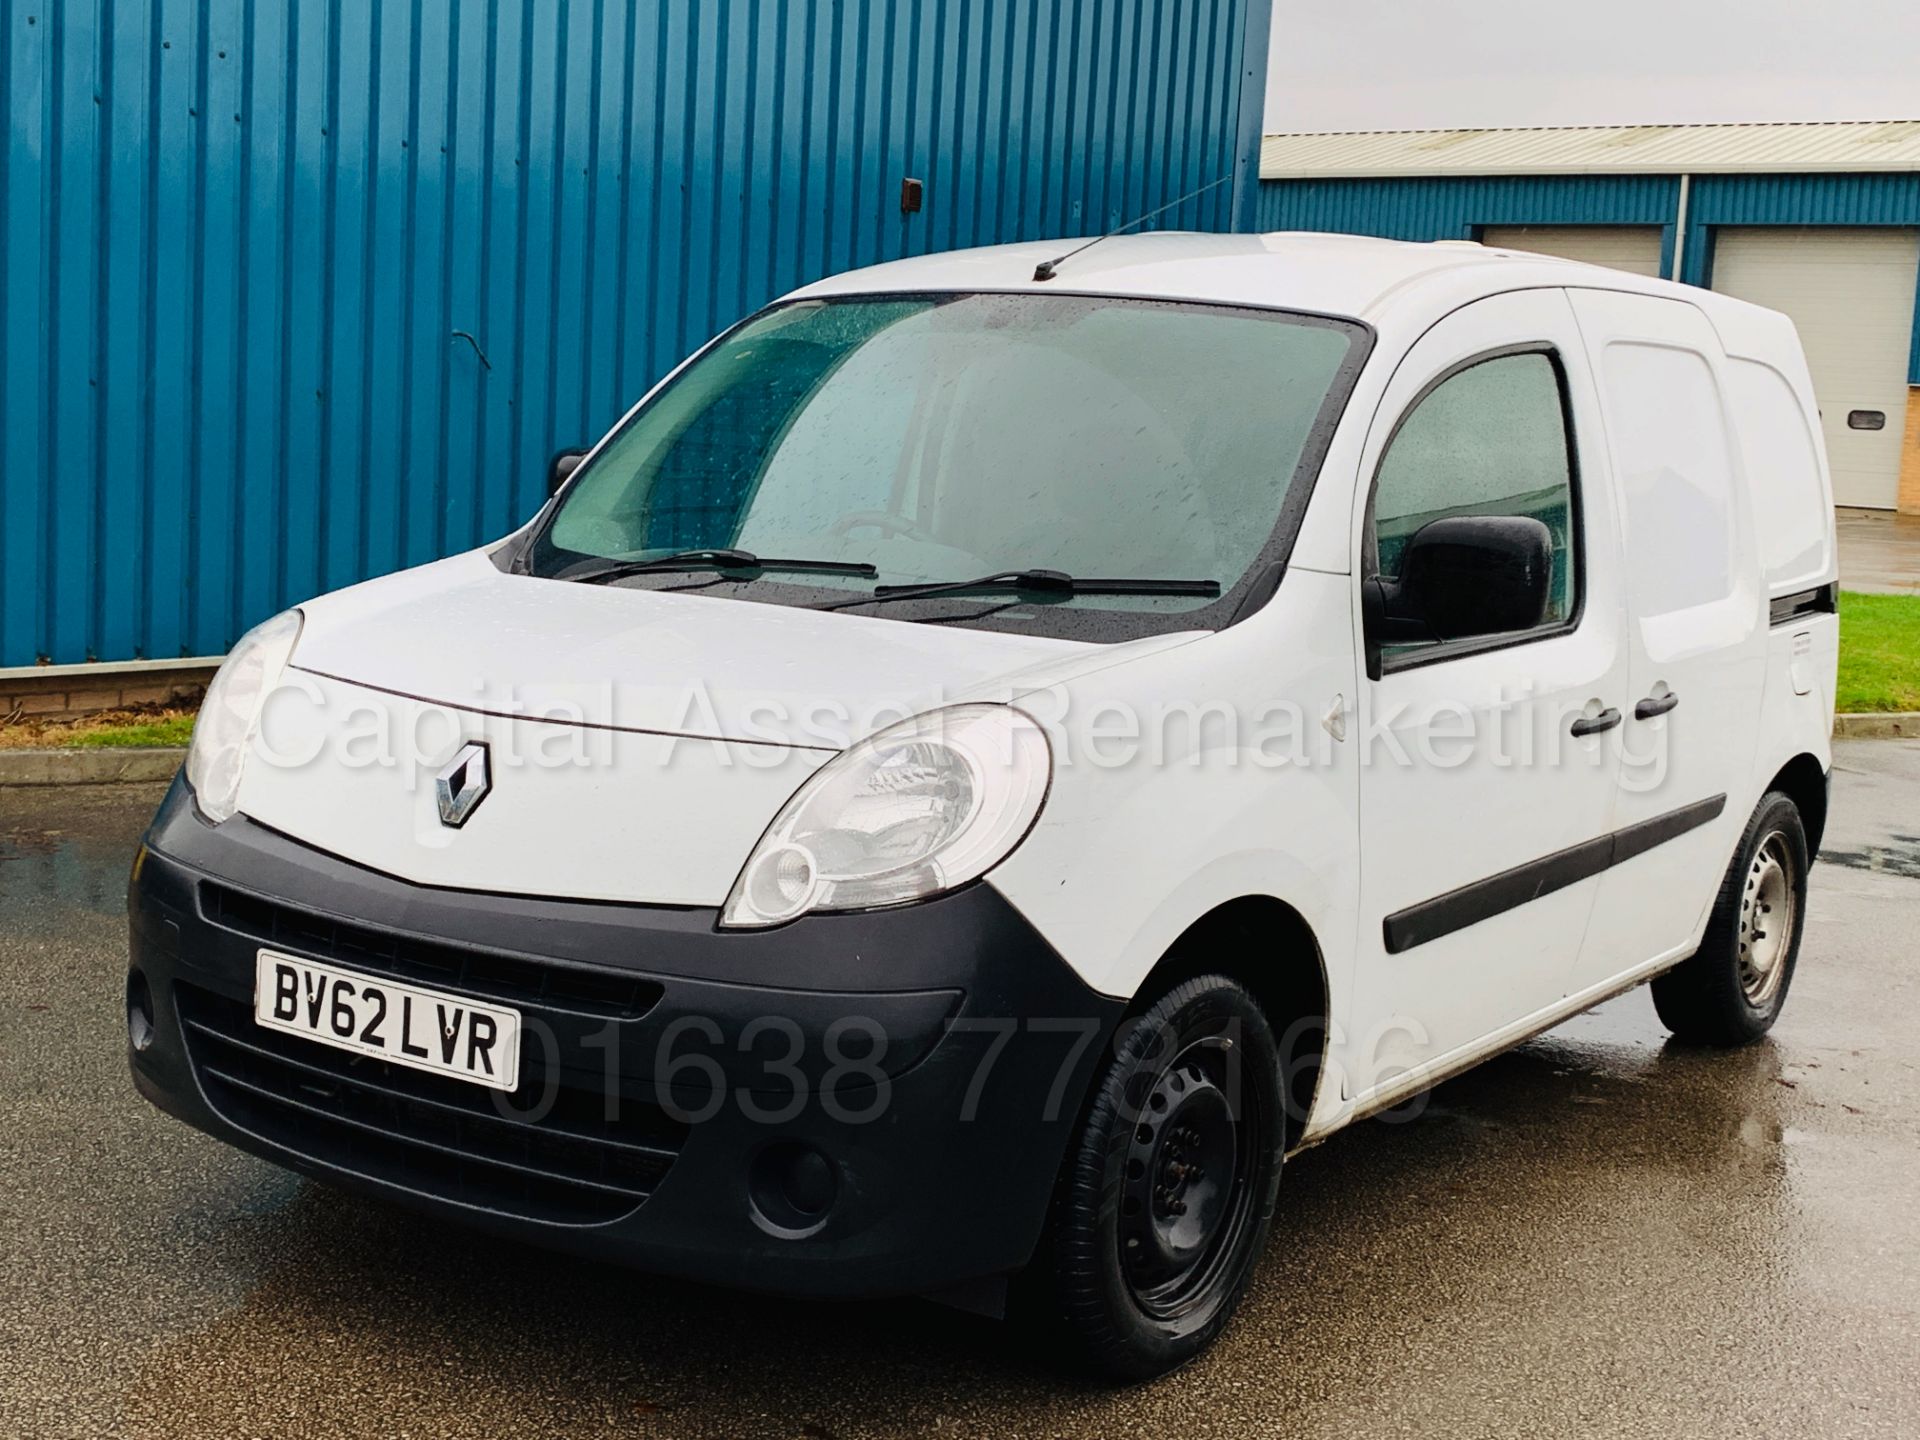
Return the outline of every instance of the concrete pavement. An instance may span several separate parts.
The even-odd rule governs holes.
[[[1914,1436],[1920,1427],[1920,978],[1920,741],[1842,744],[1828,852],[1815,872],[1808,938],[1786,1015],[1768,1042],[1728,1055],[1671,1046],[1640,990],[1442,1088],[1412,1123],[1370,1123],[1337,1137],[1288,1168],[1275,1239],[1241,1315],[1213,1354],[1160,1384],[1118,1393],[1063,1381],[994,1325],[918,1303],[827,1306],[781,1303],[681,1285],[487,1241],[313,1185],[189,1131],[137,1099],[121,1057],[125,870],[157,787],[85,787],[0,791],[0,1349],[0,1434],[30,1436],[652,1436],[1141,1435]]]
[[[1869,593],[1920,595],[1920,516],[1901,515],[1887,510],[1840,509],[1835,514],[1841,585],[1846,589]]]

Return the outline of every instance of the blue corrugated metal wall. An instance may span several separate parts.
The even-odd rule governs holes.
[[[1307,230],[1365,234],[1415,241],[1473,238],[1482,226],[1520,224],[1623,224],[1664,225],[1674,218],[1678,181],[1673,176],[1570,176],[1514,177],[1435,176],[1406,178],[1263,181],[1258,209],[1260,230]]]
[[[1258,210],[1261,230],[1327,230],[1415,241],[1476,238],[1486,226],[1608,224],[1661,226],[1663,267],[1671,268],[1679,177],[1651,175],[1600,176],[1451,176],[1263,182]]]
[[[249,623],[308,595],[477,543],[519,524],[539,503],[547,454],[597,433],[686,350],[775,294],[821,274],[914,252],[1107,228],[1230,172],[1238,178],[1157,223],[1211,229],[1252,222],[1267,19],[1261,0],[673,0],[0,0],[0,77],[10,121],[0,160],[0,664],[218,653]],[[925,210],[901,216],[899,180],[926,181]]]
[[[1660,225],[1663,232],[1663,270],[1671,274],[1679,193],[1678,175],[1598,175],[1590,176],[1510,177],[1447,176],[1364,179],[1275,180],[1261,183],[1257,218],[1260,230],[1323,230],[1419,241],[1475,237],[1483,227],[1513,225]],[[1710,284],[1714,233],[1724,226],[1920,226],[1920,173],[1800,174],[1698,175],[1691,179],[1682,270],[1687,283]],[[1910,381],[1920,387],[1920,316],[1915,319]]]

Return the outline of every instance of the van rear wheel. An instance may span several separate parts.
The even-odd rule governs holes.
[[[1224,1327],[1243,1295],[1267,1235],[1281,1167],[1283,1126],[1282,1068],[1270,1026],[1253,996],[1231,978],[1209,975],[1182,982],[1130,1023],[1097,1084],[1065,1162],[1033,1297],[1077,1361],[1109,1379],[1135,1382],[1163,1374],[1201,1352]]]
[[[1791,983],[1804,924],[1810,858],[1802,819],[1794,802],[1782,792],[1769,792],[1753,813],[1718,894],[1700,949],[1682,964],[1651,982],[1658,1017],[1682,1040],[1727,1047],[1748,1043],[1767,1033],[1777,1019]]]

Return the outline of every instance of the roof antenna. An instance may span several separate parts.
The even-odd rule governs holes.
[[[1053,279],[1062,264],[1104,240],[1126,232],[1227,182],[1232,178],[1229,173],[1127,223],[1110,230],[1051,260],[1044,260],[1035,267],[1033,281],[1042,282]]]

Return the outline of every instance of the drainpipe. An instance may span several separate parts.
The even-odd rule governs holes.
[[[1675,230],[1671,279],[1676,282],[1682,282],[1684,275],[1691,175],[1681,174],[1679,184],[1675,222]]]
[[[1227,231],[1251,233],[1259,231],[1260,160],[1264,130],[1266,87],[1270,62],[1272,4],[1254,2],[1246,7],[1242,43],[1239,110],[1237,118],[1237,138]]]

